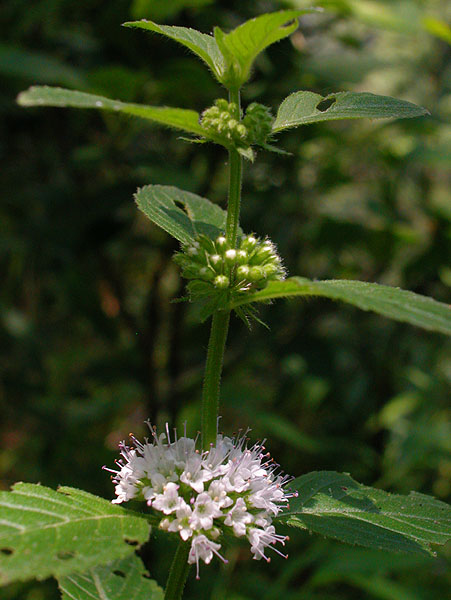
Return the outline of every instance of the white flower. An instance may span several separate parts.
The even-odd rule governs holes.
[[[254,558],[258,560],[264,558],[268,563],[270,560],[264,553],[264,549],[268,546],[286,559],[288,557],[272,546],[277,542],[281,542],[285,546],[285,542],[288,538],[286,536],[276,535],[274,526],[270,525],[264,529],[250,528],[248,534],[248,538],[251,544],[251,551],[254,555]]]
[[[195,537],[193,540],[189,554],[188,561],[189,564],[196,564],[197,569],[196,578],[199,579],[199,559],[203,560],[205,564],[209,564],[213,558],[213,554],[215,554],[225,563],[229,562],[221,556],[218,551],[220,549],[221,545],[210,540],[206,536],[201,534]]]
[[[152,439],[142,443],[132,436],[134,447],[130,448],[124,443],[120,444],[121,459],[117,461],[118,470],[112,470],[116,496],[113,502],[118,504],[133,499],[145,500],[152,511],[160,516],[159,528],[179,535],[184,542],[190,540],[191,545],[188,562],[196,564],[198,575],[200,559],[208,564],[215,554],[226,563],[224,558],[219,554],[221,535],[227,531],[238,537],[247,536],[255,559],[269,560],[265,553],[267,546],[283,556],[274,546],[277,542],[284,545],[287,537],[276,534],[272,521],[293,494],[287,493],[283,487],[290,479],[277,473],[278,466],[272,460],[262,444],[258,443],[248,448],[246,432],[235,438],[218,436],[216,445],[205,451],[196,450],[197,438],[193,440],[185,436],[171,439],[168,427],[165,434],[158,435],[151,427]]]
[[[178,490],[179,486],[172,482],[168,482],[164,487],[163,494],[158,494],[152,502],[152,507],[157,510],[162,512],[167,515],[172,513],[186,505],[185,501],[178,494]]]
[[[218,507],[222,508],[226,508],[232,505],[233,501],[227,494],[226,486],[223,481],[219,480],[215,480],[210,483],[208,490],[208,493],[214,501]]]
[[[190,524],[190,518],[192,514],[191,508],[185,503],[176,512],[176,518],[167,527],[168,531],[178,532],[183,541],[187,541],[189,537],[193,534],[193,530]]]
[[[207,492],[203,492],[198,495],[194,503],[194,508],[190,520],[191,527],[196,530],[202,529],[207,530],[211,529],[213,526],[213,520],[214,518],[223,516],[220,508]]]
[[[246,526],[254,521],[253,517],[247,510],[246,504],[243,498],[238,498],[234,506],[227,514],[224,524],[232,527],[234,532],[236,536],[244,536],[246,533]]]
[[[184,470],[180,477],[180,480],[193,488],[198,493],[204,492],[204,482],[205,482],[212,478],[210,473],[204,469],[202,469],[202,459],[199,454],[193,453],[187,460],[184,467]]]

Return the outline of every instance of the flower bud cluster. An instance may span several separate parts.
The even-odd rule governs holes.
[[[248,106],[244,117],[241,121],[242,112],[235,103],[229,103],[224,99],[218,99],[213,106],[206,109],[202,114],[200,123],[205,130],[215,137],[221,139],[226,146],[231,145],[243,148],[247,148],[254,144],[264,144],[271,133],[271,129],[273,118],[269,108],[263,105],[257,103],[253,103]]]
[[[218,291],[229,291],[233,294],[239,294],[264,288],[270,280],[281,280],[285,278],[285,272],[280,258],[273,243],[268,239],[261,240],[251,235],[245,236],[238,240],[238,248],[232,248],[225,236],[219,236],[215,241],[201,234],[196,240],[182,247],[182,251],[174,255],[174,260],[182,269],[182,275],[186,278],[193,280],[194,285],[188,286],[193,295],[207,296]]]
[[[207,451],[196,450],[197,440],[185,436],[171,440],[167,426],[165,434],[158,435],[151,427],[153,440],[142,443],[132,436],[134,448],[120,443],[122,459],[117,462],[119,470],[112,470],[117,498],[112,503],[121,503],[133,499],[146,501],[152,512],[159,517],[159,528],[178,534],[183,541],[189,541],[191,545],[188,559],[188,563],[197,565],[197,577],[199,573],[199,560],[209,563],[215,555],[226,562],[219,552],[221,545],[221,535],[225,533],[248,539],[254,559],[270,560],[265,553],[267,547],[281,554],[274,546],[279,541],[283,546],[288,537],[276,533],[271,521],[294,494],[284,491],[284,485],[291,479],[278,473],[278,468],[262,444],[258,443],[248,448],[245,434],[233,439],[219,435],[216,444]]]
[[[248,131],[248,139],[250,140],[250,144],[264,144],[271,133],[272,129],[272,124],[274,119],[268,106],[257,103],[251,103],[247,108],[243,123]]]

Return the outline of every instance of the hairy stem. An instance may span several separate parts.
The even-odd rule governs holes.
[[[216,444],[219,403],[220,381],[222,372],[224,355],[230,320],[230,310],[218,310],[213,315],[206,362],[202,394],[202,412],[201,416],[202,444],[203,449],[209,449],[211,444]],[[236,150],[232,149],[229,152],[229,179],[228,204],[226,226],[226,236],[232,247],[236,246],[241,196],[242,158]],[[180,600],[182,595],[189,568],[187,561],[190,547],[189,543],[181,542],[173,559],[165,591],[165,600]],[[230,91],[229,100],[240,106],[240,91]]]
[[[205,370],[202,398],[202,416],[201,420],[202,432],[202,443],[203,449],[208,449],[211,444],[216,444],[219,403],[220,380],[222,371],[224,353],[230,318],[230,311],[216,311],[213,316]]]
[[[187,561],[190,547],[189,543],[181,541],[178,547],[171,566],[165,590],[165,600],[181,600],[183,591],[190,567]]]
[[[236,150],[232,149],[229,152],[229,179],[228,202],[226,228],[226,236],[233,248],[236,244],[237,232],[238,228],[241,197],[242,158]],[[236,103],[240,111],[240,95],[239,91],[230,91],[229,98],[230,102]]]
[[[210,445],[216,443],[219,406],[220,382],[223,365],[224,354],[230,319],[230,311],[215,311],[213,316],[205,370],[202,398],[202,415],[201,420],[203,449],[208,449]],[[232,149],[229,152],[229,184],[226,229],[226,237],[232,246],[236,245],[237,232],[238,228],[241,196],[242,158],[236,150]],[[240,109],[240,91],[230,91],[229,96],[230,102],[235,102]]]

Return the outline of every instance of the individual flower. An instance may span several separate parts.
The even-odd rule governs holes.
[[[274,545],[278,543],[284,545],[288,537],[276,533],[272,521],[293,495],[284,488],[290,478],[281,474],[261,442],[249,447],[246,434],[241,434],[234,438],[218,435],[216,444],[205,451],[197,449],[197,440],[185,436],[171,439],[168,427],[165,434],[157,435],[155,429],[151,428],[152,440],[142,443],[131,435],[133,446],[129,447],[123,441],[120,445],[121,458],[117,461],[118,469],[112,470],[116,496],[113,502],[118,504],[132,499],[145,501],[152,512],[159,517],[159,528],[179,535],[184,542],[190,543],[188,563],[197,565],[197,576],[199,572],[199,561],[209,563],[215,555],[225,562],[225,558],[220,554],[222,534],[228,533],[237,537],[247,537],[254,559],[270,560],[266,553],[267,547],[284,556]]]

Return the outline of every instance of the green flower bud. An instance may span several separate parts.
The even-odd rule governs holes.
[[[256,246],[257,245],[257,241],[255,237],[251,236],[248,236],[242,240],[241,245],[241,249],[242,249],[249,252],[253,250]]]
[[[199,270],[199,277],[203,280],[207,281],[211,281],[213,280],[215,276],[215,272],[209,267],[201,267]]]
[[[223,236],[219,236],[216,240],[216,246],[218,249],[222,249],[226,248],[227,244],[227,241],[225,237]]]
[[[249,131],[249,144],[253,143],[264,144],[271,132],[272,128],[273,118],[270,109],[263,105],[256,103],[252,103],[247,108],[243,123]]]
[[[266,276],[265,272],[263,268],[259,266],[254,266],[249,269],[249,272],[248,277],[251,282],[257,282],[266,278]]]
[[[236,261],[237,253],[235,249],[230,249],[225,252],[225,259],[226,263],[230,265],[234,265]]]
[[[210,258],[210,262],[215,270],[218,271],[218,268],[220,271],[224,260],[222,258],[219,254],[214,254],[209,257]]]
[[[279,269],[277,265],[275,263],[271,262],[263,266],[263,269],[267,278],[270,279],[274,275],[278,273]]]
[[[228,277],[223,275],[219,275],[215,277],[214,282],[215,287],[219,289],[225,289],[229,287],[230,283],[230,281]]]
[[[248,279],[250,269],[248,265],[242,265],[237,268],[236,274],[238,278],[238,279],[243,280]]]
[[[241,249],[237,251],[237,260],[238,264],[243,265],[248,262],[248,254],[245,250]]]

